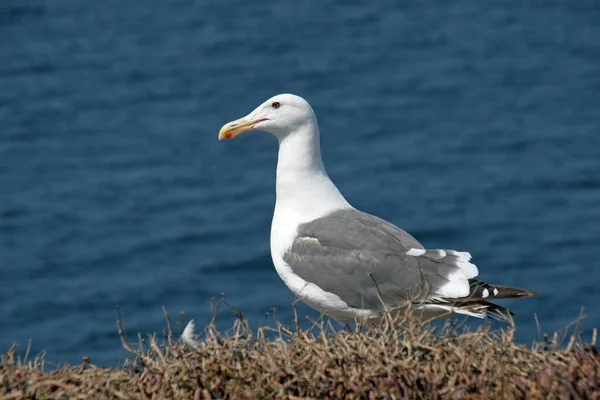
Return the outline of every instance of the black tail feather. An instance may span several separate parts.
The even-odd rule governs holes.
[[[506,308],[493,303],[488,300],[492,300],[536,296],[537,292],[532,292],[524,289],[505,286],[488,284],[482,281],[475,279],[469,279],[470,288],[470,292],[467,297],[451,299],[447,298],[443,299],[444,302],[451,303],[453,307],[466,311],[475,315],[485,316],[497,320],[505,320],[514,315],[511,311]]]
[[[536,292],[529,291],[525,289],[518,288],[499,285],[492,285],[476,279],[469,279],[470,289],[469,299],[482,299],[491,300],[524,297],[538,296]]]

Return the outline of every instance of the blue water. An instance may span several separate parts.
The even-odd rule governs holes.
[[[324,160],[330,174],[352,205],[398,224],[429,247],[471,251],[483,280],[540,291],[538,298],[502,302],[515,311],[520,341],[529,342],[537,337],[534,312],[546,332],[565,326],[585,307],[584,335],[600,324],[600,81],[600,2],[552,0],[387,2],[324,1],[320,2],[170,1],[147,0],[86,2],[67,0],[3,0],[0,6],[0,350],[32,340],[32,351],[47,350],[50,361],[76,363],[86,354],[97,364],[113,365],[123,355],[115,324],[119,304],[130,334],[157,332],[165,327],[161,304],[177,319],[180,310],[203,326],[210,318],[210,298],[225,291],[227,300],[254,321],[276,306],[281,320],[291,319],[290,293],[274,271],[269,254],[269,235],[273,204],[277,141],[266,133],[247,134],[233,141],[216,141],[221,124],[244,115],[272,95],[287,91],[304,96],[313,105],[321,125]],[[234,317],[225,306],[221,320],[227,325]],[[304,306],[300,314],[313,314]]]

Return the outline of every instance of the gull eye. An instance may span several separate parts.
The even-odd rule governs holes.
[[[271,106],[273,107],[271,108],[277,109],[282,105],[278,102],[276,101],[274,102],[273,102]]]

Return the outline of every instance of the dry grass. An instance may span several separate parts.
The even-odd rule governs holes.
[[[170,321],[167,314],[167,329],[160,339],[153,335],[134,344],[127,342],[121,330],[122,343],[132,356],[124,365],[102,369],[85,360],[81,365],[45,371],[43,355],[28,362],[15,355],[15,348],[8,351],[2,358],[0,366],[0,399],[98,399],[111,398],[134,399],[210,399],[243,398],[261,399],[280,398],[294,399],[305,398],[430,399],[496,399],[529,398],[600,399],[600,357],[594,345],[595,335],[591,344],[583,345],[575,333],[561,344],[561,335],[557,334],[531,347],[515,344],[514,327],[509,323],[506,329],[494,332],[484,325],[474,333],[456,327],[439,329],[413,322],[406,313],[403,321],[387,320],[381,328],[353,332],[333,329],[326,318],[317,321],[311,330],[298,329],[297,318],[290,328],[276,321],[272,327],[250,328],[248,323],[240,317],[229,332],[218,332],[212,320],[194,348],[174,339]],[[400,323],[400,328],[390,329],[391,323]]]

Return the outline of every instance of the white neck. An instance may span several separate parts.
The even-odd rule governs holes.
[[[278,161],[276,190],[277,196],[276,214],[280,212],[295,214],[298,221],[308,221],[340,208],[350,208],[349,204],[329,178],[325,170],[321,156],[319,130],[316,119],[312,119],[280,140]]]

